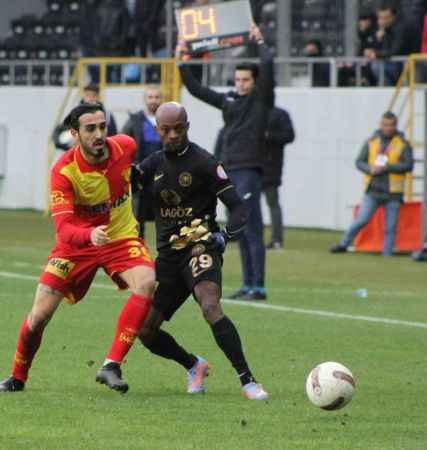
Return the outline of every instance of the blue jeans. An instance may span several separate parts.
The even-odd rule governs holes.
[[[384,66],[384,86],[394,86],[397,82],[400,76],[402,70],[402,66],[400,62],[382,61],[377,61],[373,60],[370,64],[371,69],[373,74],[376,79],[377,84],[379,83],[381,70],[382,70],[382,63]]]
[[[400,205],[400,200],[388,200],[384,201],[377,199],[370,194],[366,194],[363,199],[359,211],[358,216],[345,233],[341,241],[340,245],[347,247],[350,245],[357,234],[370,220],[378,208],[383,204],[385,209],[385,227],[383,248],[382,253],[384,256],[388,256],[392,255],[395,239],[396,229],[398,220]]]
[[[249,287],[264,287],[265,269],[265,250],[263,238],[263,224],[260,201],[262,189],[262,176],[256,169],[236,169],[227,171],[227,172],[239,195],[245,202],[249,210],[249,216],[248,221],[239,241],[243,279],[243,284]]]

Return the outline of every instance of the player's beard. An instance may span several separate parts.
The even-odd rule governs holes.
[[[81,147],[85,155],[90,158],[96,160],[93,162],[101,161],[105,159],[105,157],[108,153],[108,149],[105,143],[105,140],[102,140],[103,142],[103,146],[95,147],[98,141],[95,141],[92,146],[89,146],[81,142]],[[101,140],[98,142],[101,143]]]
[[[171,154],[176,152],[176,154],[181,152],[188,146],[189,142],[188,138],[183,138],[178,141],[172,143],[170,142],[164,145],[165,151]]]

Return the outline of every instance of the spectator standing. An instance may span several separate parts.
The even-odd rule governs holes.
[[[346,252],[356,235],[369,221],[379,207],[384,204],[385,210],[385,234],[382,255],[387,256],[392,256],[400,206],[403,201],[405,174],[411,172],[414,164],[412,148],[397,129],[397,117],[391,112],[385,112],[382,117],[380,127],[364,145],[356,161],[357,168],[365,174],[366,191],[359,210],[358,216],[345,233],[340,243],[329,248],[332,253],[341,253]]]
[[[144,95],[145,111],[141,110],[131,115],[125,124],[122,133],[134,138],[137,144],[137,151],[134,163],[138,164],[151,154],[161,149],[162,145],[156,127],[156,123],[155,114],[162,101],[162,95],[160,87],[156,85],[148,85],[145,90]],[[144,236],[145,228],[145,222],[154,220],[152,186],[147,184],[141,194],[134,197],[134,206],[135,214],[140,226],[139,233],[140,238]]]
[[[282,181],[282,175],[284,160],[284,146],[294,141],[295,135],[293,125],[289,113],[283,109],[276,107],[270,110],[267,129],[265,135],[264,169],[263,176],[263,191],[270,211],[271,221],[271,242],[266,246],[266,250],[283,249],[283,221],[282,209],[280,205],[279,187]]]
[[[194,77],[189,67],[181,62],[179,66],[183,83],[192,95],[222,111],[225,125],[222,135],[222,144],[220,155],[223,164],[238,193],[247,203],[250,213],[247,225],[239,241],[243,276],[243,286],[229,298],[242,298],[248,300],[266,300],[265,281],[265,250],[263,238],[263,225],[260,202],[262,187],[263,153],[268,114],[274,103],[274,81],[272,56],[258,27],[253,25],[249,36],[257,42],[261,63],[259,67],[254,64],[241,64],[236,67],[234,80],[236,91],[223,94],[201,85]],[[177,59],[190,58],[185,52],[185,46],[181,43],[177,48]]]

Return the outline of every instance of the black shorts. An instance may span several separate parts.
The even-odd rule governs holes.
[[[161,251],[155,261],[156,267],[156,278],[159,283],[154,296],[154,300],[153,304],[156,309],[161,312],[166,320],[170,320],[173,315],[182,305],[193,291],[195,286],[202,281],[211,281],[218,285],[221,290],[222,278],[222,265],[223,261],[222,254],[211,246],[203,244],[196,244],[191,247],[177,251],[173,250]]]

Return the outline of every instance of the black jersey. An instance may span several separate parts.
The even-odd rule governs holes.
[[[197,218],[209,231],[214,232],[219,230],[216,219],[217,196],[233,187],[222,166],[210,153],[193,143],[189,143],[185,150],[179,153],[170,153],[162,150],[152,154],[142,161],[138,166],[138,184],[142,184],[142,189],[151,182],[154,196],[154,202],[157,244],[159,250],[171,247],[171,239],[174,235],[178,237],[183,227],[191,226]]]

